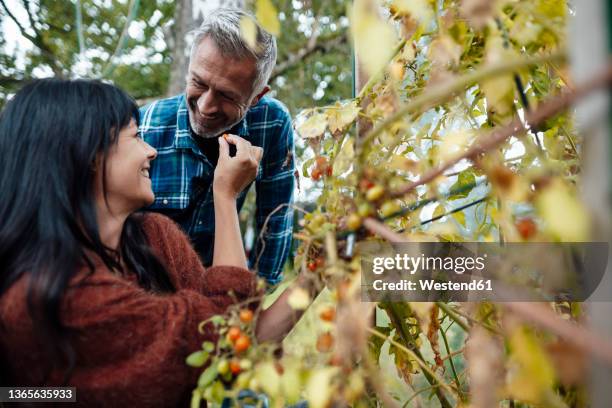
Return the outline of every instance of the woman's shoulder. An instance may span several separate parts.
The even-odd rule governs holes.
[[[146,233],[157,233],[164,232],[170,234],[177,235],[184,235],[177,223],[167,216],[153,212],[141,212],[133,215],[139,218]]]

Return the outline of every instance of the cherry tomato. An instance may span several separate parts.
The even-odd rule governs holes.
[[[227,334],[227,337],[230,342],[233,343],[239,338],[242,333],[241,332],[240,328],[236,327],[237,326],[232,326],[229,330]]]
[[[329,333],[323,333],[318,337],[316,345],[316,349],[320,352],[327,352],[331,350],[333,346],[334,342],[334,340],[333,336]]]
[[[535,222],[530,218],[523,218],[516,223],[516,227],[519,233],[524,240],[527,240],[533,237],[537,232],[537,226]]]
[[[335,309],[331,307],[328,307],[321,311],[319,315],[322,320],[330,322],[334,320],[335,318]]]
[[[247,309],[241,309],[239,313],[239,317],[242,322],[247,324],[251,322],[253,319],[253,313],[251,310]]]
[[[234,359],[232,359],[229,363],[229,368],[231,372],[231,373],[235,375],[240,373],[241,371],[240,363],[238,360]]]
[[[251,343],[250,338],[242,333],[236,340],[234,346],[234,350],[236,353],[240,353],[245,351],[250,347]]]

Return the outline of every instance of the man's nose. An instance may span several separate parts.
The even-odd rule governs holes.
[[[209,89],[202,93],[202,94],[198,99],[197,103],[198,109],[200,113],[206,115],[210,115],[214,114],[218,112],[218,101],[216,95],[214,91]]]

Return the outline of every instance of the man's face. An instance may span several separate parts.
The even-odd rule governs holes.
[[[230,58],[224,56],[211,38],[204,38],[195,51],[190,62],[187,77],[186,96],[188,107],[190,124],[194,133],[205,138],[215,137],[228,130],[242,120],[250,106],[258,101],[260,95],[252,97],[253,87],[256,71],[255,60],[249,58],[241,60]]]

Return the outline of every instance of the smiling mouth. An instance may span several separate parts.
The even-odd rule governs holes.
[[[149,168],[144,168],[140,170],[141,175],[142,175],[147,178],[150,178],[149,172]]]

